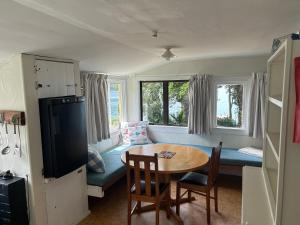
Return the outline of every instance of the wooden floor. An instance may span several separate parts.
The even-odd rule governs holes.
[[[103,199],[89,198],[89,202],[91,213],[87,218],[82,221],[79,225],[126,225],[127,219],[127,206],[126,183],[125,179],[122,179],[111,188]],[[219,201],[219,213],[215,213],[212,206],[211,223],[213,225],[240,225],[241,203],[241,178],[229,176],[220,176]],[[181,204],[181,217],[183,220],[185,225],[206,225],[206,218],[205,201],[203,197],[199,196],[195,196],[197,200],[192,203]],[[154,212],[149,212],[138,215],[134,215],[132,218],[132,225],[155,225],[155,216]],[[164,211],[161,211],[160,216],[160,225],[166,225],[177,224],[172,219],[168,220]],[[175,185],[173,182],[172,187],[172,196],[175,197]]]

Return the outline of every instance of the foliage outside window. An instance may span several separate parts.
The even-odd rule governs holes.
[[[109,85],[109,114],[110,126],[110,130],[113,131],[118,129],[120,125],[122,117],[122,90],[121,83],[115,82],[110,82]]]
[[[239,84],[218,84],[217,87],[217,99],[216,108],[217,106],[216,114],[217,126],[222,127],[239,128],[243,127],[243,91],[243,85]]]
[[[143,120],[148,121],[152,124],[166,125],[179,126],[187,126],[188,112],[188,88],[189,84],[188,81],[141,81],[141,116]]]

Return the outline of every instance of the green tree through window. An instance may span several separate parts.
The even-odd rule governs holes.
[[[187,126],[188,112],[188,88],[189,84],[188,81],[141,81],[141,99],[142,103],[141,105],[142,119],[148,121],[153,124],[161,124],[179,126]]]

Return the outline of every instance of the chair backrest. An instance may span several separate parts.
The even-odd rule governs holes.
[[[214,185],[217,179],[218,174],[219,172],[220,162],[220,158],[222,146],[222,142],[221,141],[217,147],[213,147],[212,152],[209,163],[208,180],[208,185]]]
[[[129,154],[128,150],[126,153],[127,181],[127,191],[130,192],[133,184],[135,185],[135,194],[138,195],[151,197],[152,196],[157,196],[160,194],[159,191],[159,185],[158,162],[158,155],[156,154],[153,156],[149,156]],[[141,188],[141,184],[142,178],[144,175],[145,189],[145,193],[142,193]],[[152,193],[151,184],[152,179],[155,183],[155,193]],[[132,180],[131,173],[132,169],[134,172],[134,177]],[[133,162],[133,164],[130,163]]]

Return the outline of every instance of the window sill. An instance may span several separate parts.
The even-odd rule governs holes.
[[[149,127],[150,131],[155,132],[163,132],[170,133],[175,134],[173,133],[182,134],[188,134],[188,128],[186,127],[175,126],[159,125],[149,125]],[[248,134],[248,130],[244,128],[229,128],[221,127],[217,127],[212,129],[212,134],[225,134],[243,136],[247,136]]]
[[[180,126],[176,126],[160,125],[149,125],[150,132],[151,131],[155,131],[153,132],[160,131],[171,133],[180,133],[187,134],[188,132],[188,128],[186,127]]]
[[[248,130],[244,128],[238,128],[222,127],[216,127],[212,129],[212,132],[216,134],[230,134],[242,136],[247,136],[248,134]]]

